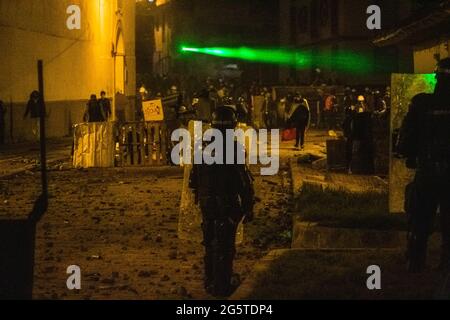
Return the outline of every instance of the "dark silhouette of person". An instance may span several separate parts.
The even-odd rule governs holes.
[[[290,121],[296,129],[296,139],[295,148],[299,147],[302,149],[304,148],[306,131],[309,125],[310,121],[310,111],[309,106],[307,100],[303,98],[299,93],[294,98],[294,103],[292,108],[294,108],[291,116]]]
[[[253,179],[246,165],[236,163],[234,164],[194,164],[191,174],[190,186],[194,191],[197,203],[201,206],[202,218],[203,242],[205,249],[204,259],[205,273],[204,285],[207,292],[217,297],[225,297],[231,295],[236,286],[236,281],[233,286],[233,262],[236,250],[235,245],[236,234],[239,223],[244,219],[244,223],[251,221],[253,217],[254,194],[253,185]],[[213,128],[220,130],[225,136],[226,129],[234,129],[237,124],[235,111],[229,106],[220,106],[214,113],[212,123]],[[226,144],[224,140],[223,156],[226,160]],[[237,150],[242,147],[236,142],[234,146],[236,155]]]
[[[23,117],[24,119],[29,115],[32,121],[32,130],[33,136],[37,139],[39,139],[40,133],[40,113],[41,101],[40,94],[38,91],[34,91],[30,94],[30,98],[27,104],[25,112]]]
[[[87,104],[87,108],[85,113],[84,120],[86,122],[92,123],[95,122],[104,122],[105,120],[102,110],[96,95],[92,94]]]
[[[106,121],[110,119],[112,114],[111,105],[111,101],[106,96],[106,92],[104,91],[101,92],[101,97],[99,100],[99,104],[105,120]]]
[[[411,169],[416,169],[415,181],[406,188],[406,203],[405,208],[408,214],[410,228],[408,244],[408,268],[411,273],[422,272],[426,266],[427,246],[429,237],[432,232],[435,217],[439,208],[441,221],[442,241],[440,269],[446,273],[450,271],[450,57],[440,61],[437,66],[436,75],[437,82],[434,93],[430,94],[420,93],[413,98],[407,114],[404,120],[400,131],[397,149],[400,155],[406,157],[406,166]]]

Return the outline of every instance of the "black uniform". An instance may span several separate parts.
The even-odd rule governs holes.
[[[204,164],[202,165],[194,165],[191,174],[190,186],[195,192],[197,201],[201,209],[203,218],[202,228],[203,232],[203,244],[205,248],[204,264],[205,270],[205,289],[214,296],[229,296],[233,289],[231,284],[233,269],[233,261],[235,253],[235,238],[238,225],[244,217],[251,219],[253,210],[254,199],[253,180],[250,173],[245,164],[216,164],[210,165]],[[236,143],[236,149],[242,146]]]
[[[450,262],[450,102],[448,94],[420,94],[414,97],[407,115],[402,126],[400,133],[398,149],[400,153],[407,158],[407,167],[417,169],[414,182],[408,186],[407,193],[406,210],[408,214],[410,223],[410,234],[408,247],[409,268],[411,272],[420,272],[425,268],[427,242],[432,230],[433,222],[438,208],[440,208],[442,235],[442,248],[441,267],[448,269]]]
[[[359,174],[373,174],[375,170],[374,163],[374,152],[373,129],[372,116],[370,112],[353,113],[350,125],[351,129],[350,135],[350,139],[352,143],[352,149],[350,167],[352,173]]]
[[[290,120],[296,129],[296,147],[300,146],[304,148],[305,140],[305,136],[306,130],[309,125],[310,119],[310,111],[307,105],[307,102],[303,99],[296,107],[295,105],[292,107],[296,108],[292,115]]]
[[[30,98],[27,104],[24,116],[25,119],[29,114],[31,118],[34,119],[40,118],[40,97],[38,92],[34,91],[30,96]]]
[[[111,106],[111,101],[107,98],[101,98],[99,101],[99,103],[101,110],[103,114],[104,119],[106,120],[110,118],[112,113]]]
[[[104,122],[105,120],[101,107],[98,100],[95,98],[91,98],[88,103],[87,106],[87,111],[85,115],[85,119],[83,119],[87,122]]]
[[[352,126],[354,119],[355,116],[357,112],[352,107],[351,102],[349,106],[350,107],[346,107],[345,112],[345,116],[344,121],[342,126],[343,128],[343,133],[346,140],[346,153],[347,169],[350,169],[352,159],[353,147]]]

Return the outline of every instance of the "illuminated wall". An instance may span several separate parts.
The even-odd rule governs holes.
[[[415,73],[429,73],[433,72],[436,66],[436,57],[440,57],[442,59],[450,56],[450,39],[446,39],[433,44],[415,47],[414,50],[414,65]]]
[[[10,122],[10,114],[7,114],[7,139],[12,125],[14,141],[30,138],[29,122],[22,120],[25,105],[31,91],[37,89],[37,80],[36,61],[42,58],[44,62],[45,94],[49,111],[48,132],[49,136],[61,136],[68,135],[73,124],[81,121],[85,104],[91,93],[99,94],[104,89],[111,98],[116,87],[120,87],[126,95],[131,96],[135,94],[135,0],[29,0],[25,1],[4,0],[0,2],[0,46],[2,53],[2,64],[0,64],[0,99],[4,101],[14,118]],[[72,4],[79,5],[81,9],[81,30],[67,30],[66,21],[69,16],[66,12],[67,7]],[[117,75],[122,76],[123,84],[117,86]],[[116,70],[118,65],[123,65],[123,70]],[[121,45],[117,39],[123,39]]]

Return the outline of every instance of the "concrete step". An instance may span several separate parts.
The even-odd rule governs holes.
[[[394,231],[363,230],[359,229],[332,228],[320,226],[316,223],[302,222],[294,222],[293,231],[292,248],[305,249],[325,249],[356,248],[406,248],[406,242],[407,236],[406,232]]]

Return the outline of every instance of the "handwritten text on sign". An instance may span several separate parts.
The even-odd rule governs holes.
[[[143,102],[143,110],[145,121],[163,121],[164,119],[164,114],[161,100],[150,100],[152,101],[147,101]]]

